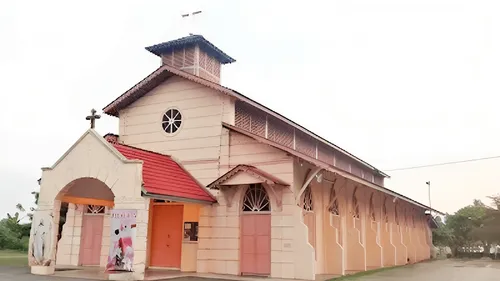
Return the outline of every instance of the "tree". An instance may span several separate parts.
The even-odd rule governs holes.
[[[438,228],[434,229],[433,230],[432,234],[433,240],[434,245],[439,246],[448,246],[452,243],[453,235],[452,229],[450,229],[447,225],[443,223],[440,217],[437,217],[436,221],[438,224]]]
[[[447,215],[446,220],[446,227],[451,234],[449,245],[452,250],[453,254],[456,255],[459,248],[465,246],[469,246],[478,241],[471,234],[473,230],[481,226],[486,212],[486,209],[480,204],[473,204],[459,209],[456,213],[451,215]],[[475,203],[480,202],[478,199]]]
[[[499,210],[500,210],[500,194],[496,194],[496,195],[486,197],[489,198],[491,201],[492,199],[492,205],[494,209]]]
[[[23,237],[29,237],[31,224],[21,224],[21,222],[26,216],[22,216],[21,212],[22,213],[26,212],[21,204],[17,204],[16,207],[18,211],[14,215],[8,213],[6,218],[0,221],[0,249],[27,250],[28,244],[27,239],[23,239]]]
[[[485,215],[483,217],[481,225],[473,230],[471,233],[473,238],[484,242],[484,244],[489,245],[493,244],[494,245],[500,243],[500,195],[495,195],[493,196],[488,196],[488,198],[492,200],[492,207],[484,206]]]
[[[486,206],[482,201],[478,199],[474,199],[473,202],[473,206],[480,207],[486,207]]]
[[[38,206],[39,197],[39,193],[38,191],[34,191],[30,193],[34,196],[35,200],[34,202],[36,206],[37,204]],[[28,213],[27,215],[29,218],[31,223],[33,220],[33,215],[36,210],[34,207],[31,207],[30,209],[31,213]]]

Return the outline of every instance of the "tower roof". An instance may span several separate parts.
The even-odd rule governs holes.
[[[200,49],[201,49],[209,55],[215,58],[222,64],[232,63],[236,61],[235,60],[207,40],[201,35],[192,35],[184,37],[178,39],[146,47],[146,50],[158,56],[162,54],[171,52],[176,49],[188,46],[198,45]]]

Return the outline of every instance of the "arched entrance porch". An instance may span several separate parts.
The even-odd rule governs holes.
[[[54,211],[59,209],[58,232],[56,238],[56,264],[61,265],[84,266],[104,266],[106,263],[110,240],[109,235],[109,219],[108,212],[114,205],[114,195],[110,188],[103,182],[95,178],[83,177],[72,181],[62,188],[55,198],[54,203]]]

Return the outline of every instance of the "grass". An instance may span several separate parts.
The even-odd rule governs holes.
[[[28,262],[27,253],[18,251],[8,250],[0,250],[0,266],[27,266]]]

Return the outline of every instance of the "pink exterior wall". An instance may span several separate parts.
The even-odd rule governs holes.
[[[221,128],[221,121],[234,125],[234,103],[228,97],[216,91],[179,77],[175,76],[170,78],[138,100],[120,112],[119,140],[125,144],[161,153],[172,155],[182,163],[187,170],[203,184],[207,184],[216,179],[228,169],[227,154],[228,133]],[[170,108],[177,108],[182,115],[183,122],[178,132],[172,135],[166,134],[161,127],[162,115]]]
[[[346,266],[345,270],[347,274],[366,270],[366,266],[365,245],[363,237],[364,223],[365,215],[363,211],[364,209],[365,191],[362,187],[356,186],[353,184],[347,184],[344,190],[344,199],[347,203],[344,212],[346,215],[346,236],[345,245],[347,250],[346,253]],[[357,206],[352,199],[357,198]],[[356,208],[358,208],[358,219],[356,216]],[[354,197],[355,188],[357,190]]]
[[[366,266],[368,270],[382,267],[382,249],[380,233],[381,224],[380,220],[381,216],[381,199],[382,193],[371,190],[368,190],[368,196],[365,197],[365,208],[366,236],[366,248],[367,262]]]
[[[218,205],[208,206],[201,208],[198,260],[197,271],[201,272],[240,275],[241,270],[240,262],[241,240],[241,203],[246,189],[246,185],[237,185],[226,190],[214,191],[219,201]],[[313,257],[314,251],[307,241],[307,229],[301,221],[302,213],[300,208],[295,205],[295,199],[290,187],[275,187],[274,192],[266,187],[271,203],[271,277],[305,279],[314,279]],[[292,185],[295,179],[292,157],[281,151],[234,132],[223,130],[223,138],[221,150],[221,174],[240,164],[252,165]]]
[[[334,189],[335,193],[331,193],[332,181],[335,181],[335,175],[324,172],[323,177],[327,180],[319,184],[314,178],[311,184],[314,201],[314,209],[316,221],[316,231],[314,240],[308,237],[308,241],[315,241],[316,274],[342,275],[388,266],[406,264],[407,258],[410,258],[410,263],[421,261],[429,258],[430,246],[421,239],[422,234],[427,232],[429,228],[425,221],[424,209],[418,210],[411,204],[397,200],[399,213],[399,226],[396,222],[396,207],[392,198],[385,194],[341,177],[337,178]],[[295,168],[300,177],[304,177],[307,170],[312,167],[305,163],[295,163]],[[328,211],[332,205],[337,205],[338,212]],[[353,193],[356,187],[356,200],[353,200]],[[357,209],[359,213],[359,218],[354,217]],[[401,214],[403,209],[407,209],[405,216]],[[382,205],[386,205],[386,213]],[[309,234],[314,233],[308,230]]]
[[[178,77],[172,77],[120,113],[120,142],[150,150],[173,155],[203,184],[208,184],[239,164],[252,165],[290,184],[287,188],[267,189],[272,204],[271,217],[271,277],[303,279],[313,279],[315,274],[331,274],[338,275],[398,264],[405,264],[409,253],[417,261],[429,258],[429,231],[423,215],[415,215],[415,228],[403,225],[402,231],[396,222],[393,198],[351,180],[339,177],[335,186],[339,214],[332,214],[329,210],[331,199],[331,183],[312,181],[310,185],[314,203],[314,210],[305,216],[297,196],[304,182],[308,169],[316,168],[300,162],[284,152],[222,127],[221,122],[229,123],[329,164],[367,181],[383,186],[383,178],[375,174],[367,168],[274,118],[248,108],[220,93]],[[241,247],[241,202],[246,186],[242,185],[214,192],[220,204],[201,208],[196,270],[200,272],[239,275],[241,271],[240,261]],[[183,123],[179,132],[173,135],[166,135],[161,129],[161,117],[165,110],[172,107],[178,108],[183,115]],[[334,174],[324,173],[324,177],[334,181]],[[353,201],[353,192],[357,186],[356,197],[357,205]],[[382,212],[385,201],[386,213]],[[399,211],[400,221],[404,215]]]

